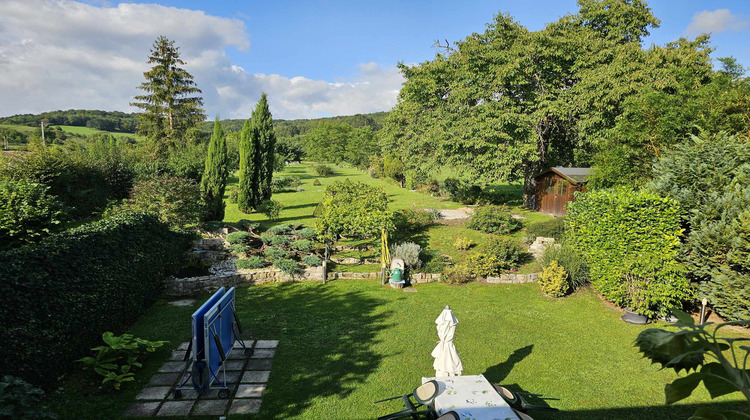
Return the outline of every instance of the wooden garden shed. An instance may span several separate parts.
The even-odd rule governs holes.
[[[536,184],[536,189],[533,206],[534,209],[543,213],[557,217],[566,215],[566,203],[574,200],[574,192],[579,191],[586,191],[585,183],[591,168],[576,168],[552,167],[535,176]]]

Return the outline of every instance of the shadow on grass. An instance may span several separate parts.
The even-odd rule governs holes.
[[[315,207],[319,204],[317,203],[305,203],[307,204],[302,204],[291,206],[286,206],[285,205],[284,210],[295,209],[307,208],[311,207]]]
[[[532,344],[515,350],[506,361],[490,367],[484,372],[484,376],[489,382],[498,384],[502,382],[509,374],[517,363],[518,363],[530,355],[533,349],[534,345]]]
[[[747,404],[739,402],[722,402],[718,403],[683,405],[663,406],[628,407],[585,410],[571,410],[552,412],[542,412],[530,411],[529,414],[536,420],[591,420],[610,419],[633,420],[653,419],[668,420],[687,419],[699,408],[704,407],[708,407],[715,410],[734,410],[743,413],[747,413],[750,408]],[[591,389],[592,394],[596,393],[595,389]],[[581,386],[586,386],[586,384],[581,384]]]
[[[340,399],[345,398],[379,368],[381,356],[372,350],[379,332],[387,327],[385,321],[389,315],[381,312],[384,301],[360,293],[335,291],[322,285],[311,285],[304,287],[280,284],[268,287],[250,287],[237,299],[237,308],[243,323],[253,330],[255,337],[259,339],[280,339],[280,345],[274,358],[270,381],[263,397],[263,403],[258,418],[269,419],[282,419],[302,415],[314,400],[334,396]]]

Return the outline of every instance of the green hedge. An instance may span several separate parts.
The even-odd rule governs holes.
[[[680,209],[675,201],[650,192],[616,189],[597,191],[585,194],[577,193],[577,200],[569,205],[566,220],[566,233],[573,244],[583,252],[590,270],[591,283],[605,298],[618,305],[626,307],[651,317],[664,315],[672,309],[681,307],[682,301],[693,297],[693,291],[684,275],[686,269],[676,260],[682,231],[680,224]]]
[[[88,353],[91,346],[96,344],[104,331],[120,332],[130,324],[158,297],[164,278],[175,270],[193,235],[174,232],[154,217],[143,213],[123,213],[49,237],[38,243],[0,253],[0,287],[3,292],[3,303],[0,307],[0,340],[4,354],[0,361],[0,372],[20,377],[34,384],[49,388],[54,386],[57,378],[70,368],[74,360]]]

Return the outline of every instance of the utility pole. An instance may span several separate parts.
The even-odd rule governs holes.
[[[41,122],[41,132],[42,136],[43,146],[46,147],[45,134],[45,122],[43,119]]]

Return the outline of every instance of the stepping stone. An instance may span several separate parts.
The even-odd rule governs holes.
[[[224,415],[227,409],[229,401],[227,400],[202,400],[197,402],[194,409],[192,413],[193,416],[197,416],[201,415],[206,416],[220,416]]]
[[[252,348],[254,343],[255,343],[255,340],[242,340],[246,347],[248,347]],[[233,348],[242,348],[241,346],[237,346]]]
[[[256,349],[263,348],[276,348],[278,345],[279,341],[277,340],[258,340],[255,346]]]
[[[165,401],[156,416],[187,416],[189,413],[195,401],[191,400],[187,400],[185,401]]]
[[[229,413],[230,414],[254,414],[260,412],[261,400],[259,399],[240,399],[242,398],[233,400]]]
[[[176,373],[182,372],[182,371],[185,367],[185,363],[183,362],[167,362],[157,371],[161,373],[170,372],[178,372]]]
[[[268,349],[258,348],[260,349],[255,349],[251,358],[255,359],[258,358],[272,358],[275,354],[275,349]]]
[[[240,382],[240,377],[242,373],[242,371],[229,371],[227,372],[226,373],[226,380],[228,384],[236,384]],[[222,379],[222,375],[219,375],[219,378]]]
[[[404,288],[403,290],[404,292],[408,292],[412,293],[417,292],[417,289],[412,287],[407,287],[409,288]]]
[[[193,299],[184,299],[180,300],[177,300],[168,302],[168,305],[181,307],[193,305],[196,301]]]
[[[186,351],[182,350],[174,350],[171,355],[169,360],[172,361],[183,361]]]
[[[224,362],[224,366],[227,371],[235,371],[242,370],[244,366],[245,362],[245,360],[228,360]]]
[[[242,384],[237,388],[237,392],[234,398],[244,398],[261,397],[265,389],[265,385],[253,384]]]
[[[167,400],[194,400],[198,399],[199,395],[194,389],[182,389],[181,392],[181,397],[178,399],[174,399],[174,393],[170,392],[167,398]],[[191,386],[190,381],[185,386]]]
[[[147,385],[148,386],[170,385],[174,385],[178,379],[180,375],[179,373],[157,373],[152,376]]]
[[[187,350],[188,346],[189,346],[189,342],[183,342],[178,345],[177,350]]]
[[[137,400],[161,400],[165,398],[170,391],[171,387],[167,386],[158,386],[156,387],[145,387],[136,397]]]
[[[247,364],[246,370],[270,370],[272,365],[271,359],[250,359]]]
[[[220,389],[213,389],[205,391],[201,396],[200,399],[201,400],[219,399],[219,398],[218,394],[219,390]],[[237,387],[237,384],[227,384],[227,388],[229,392],[231,397]]]
[[[243,376],[241,382],[246,383],[266,383],[268,380],[270,375],[270,371],[247,371]]]
[[[160,403],[161,402],[137,402],[130,405],[125,411],[124,416],[131,417],[152,417],[155,413]]]

